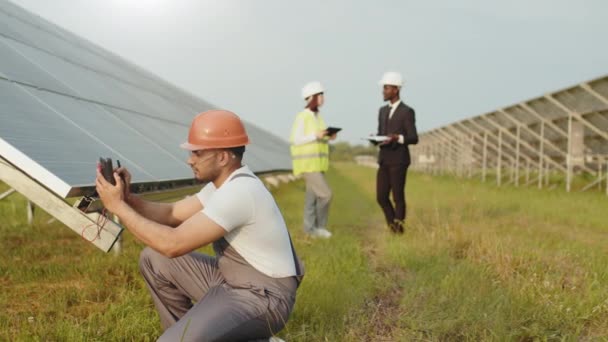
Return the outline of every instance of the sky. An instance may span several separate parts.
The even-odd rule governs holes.
[[[402,100],[415,109],[418,130],[422,132],[608,74],[608,0],[523,0],[501,1],[475,0],[395,0],[361,1],[314,0],[302,1],[272,0],[52,0],[11,0],[26,9],[111,51],[204,99],[219,108],[232,110],[245,119],[287,139],[295,116],[305,105],[299,94],[305,83],[319,80],[326,87],[326,105],[320,110],[328,125],[345,128],[337,140],[359,143],[377,128],[378,108],[384,104],[378,82],[385,71],[400,71],[406,81],[401,93]]]

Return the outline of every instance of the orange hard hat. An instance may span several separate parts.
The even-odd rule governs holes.
[[[197,115],[193,120],[189,130],[188,141],[180,145],[180,147],[192,151],[205,149],[226,148],[238,147],[248,145],[250,142],[243,123],[237,115],[229,111],[223,110],[211,110]]]

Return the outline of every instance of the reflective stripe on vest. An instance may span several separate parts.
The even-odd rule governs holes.
[[[324,121],[319,115],[315,116],[310,110],[305,110],[297,115],[296,120],[293,126],[290,140],[291,144],[291,151],[294,175],[298,175],[302,173],[311,172],[324,172],[328,170],[329,162],[329,146],[326,139],[318,140],[309,143],[298,145],[293,144],[297,128],[299,123],[304,123],[304,135],[315,135],[318,131],[326,129],[327,127]]]

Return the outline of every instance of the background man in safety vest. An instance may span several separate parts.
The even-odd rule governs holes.
[[[380,82],[383,87],[383,99],[389,103],[379,109],[378,122],[378,135],[390,137],[389,139],[381,143],[378,160],[379,166],[377,174],[377,200],[384,213],[386,221],[393,233],[403,233],[403,226],[406,216],[405,188],[407,171],[410,164],[410,156],[408,144],[418,144],[418,137],[415,122],[415,111],[400,100],[400,90],[403,84],[402,76],[396,72],[386,72]],[[394,206],[388,197],[392,191]]]
[[[329,169],[329,148],[328,141],[336,139],[336,133],[328,137],[327,127],[318,110],[324,103],[324,89],[320,82],[310,82],[303,87],[302,96],[306,103],[305,110],[297,114],[292,129],[290,140],[294,175],[302,175],[306,183],[306,192],[304,214],[304,231],[313,237],[330,238],[332,233],[327,230],[327,225],[332,192],[323,174]]]
[[[131,233],[148,246],[141,254],[140,267],[159,315],[164,332],[159,341],[236,341],[268,338],[283,328],[294,306],[296,293],[302,271],[291,242],[283,217],[272,196],[261,181],[241,161],[249,138],[239,117],[228,111],[215,110],[199,114],[193,121],[189,131],[188,142],[180,145],[191,152],[188,161],[197,180],[209,183],[195,196],[188,197],[175,203],[158,203],[147,201],[129,192],[130,174],[125,168],[117,169],[114,175],[117,185],[113,187],[98,171],[96,188],[106,208],[118,216]],[[193,251],[212,242],[216,258]]]

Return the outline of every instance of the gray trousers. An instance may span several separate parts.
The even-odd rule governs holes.
[[[304,213],[304,230],[309,233],[318,228],[326,228],[328,219],[330,205],[332,197],[332,192],[325,178],[324,173],[318,172],[309,172],[302,174],[306,184],[306,191]]]
[[[194,252],[172,259],[164,256],[148,247],[142,251],[140,259],[140,268],[159,314],[164,332],[158,341],[248,341],[269,338],[283,328],[294,305],[296,283],[293,279],[293,286],[277,288],[263,286],[263,276],[257,275],[250,265],[232,261],[225,257],[217,258]],[[223,274],[229,272],[228,281]]]

